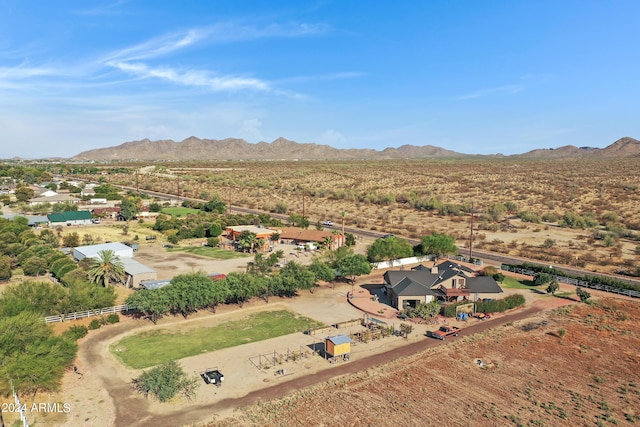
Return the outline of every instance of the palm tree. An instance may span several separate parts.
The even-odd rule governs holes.
[[[342,246],[346,245],[345,244],[345,218],[347,214],[346,211],[342,211],[341,213],[342,219]]]
[[[98,252],[98,259],[94,260],[94,265],[88,270],[89,279],[96,284],[100,284],[105,287],[109,286],[113,282],[123,283],[126,275],[123,263],[113,250],[103,250]]]

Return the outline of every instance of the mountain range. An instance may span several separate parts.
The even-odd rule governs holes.
[[[569,145],[553,149],[537,149],[521,154],[506,156],[500,154],[488,155],[469,155],[430,145],[423,146],[403,145],[397,148],[390,147],[380,151],[371,149],[340,149],[329,146],[312,143],[298,143],[281,137],[270,143],[262,142],[255,144],[249,143],[243,139],[229,138],[221,140],[202,139],[192,136],[182,141],[164,140],[152,141],[148,139],[126,142],[118,146],[89,150],[72,157],[77,160],[115,161],[120,160],[171,160],[178,161],[201,160],[345,160],[368,159],[374,160],[482,157],[549,158],[613,158],[640,157],[640,141],[629,137],[621,138],[605,148],[579,147]]]

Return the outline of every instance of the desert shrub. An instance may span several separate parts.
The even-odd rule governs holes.
[[[89,324],[88,329],[91,330],[95,330],[100,328],[101,327],[101,323],[99,319],[93,319]]]
[[[63,338],[70,340],[75,341],[87,335],[88,334],[88,330],[87,326],[77,325],[72,326],[62,334]]]
[[[518,213],[518,217],[524,222],[539,223],[541,222],[541,218],[540,215],[534,212],[530,211],[522,211]]]
[[[108,316],[107,315],[106,321],[107,323],[112,324],[118,323],[120,319],[118,314],[114,313],[113,313]]]
[[[165,402],[171,400],[174,396],[180,392],[188,399],[194,395],[197,382],[197,378],[188,378],[187,375],[177,362],[173,361],[156,367],[144,372],[141,376],[133,380],[133,384],[135,389],[146,396],[150,394],[161,402]]]

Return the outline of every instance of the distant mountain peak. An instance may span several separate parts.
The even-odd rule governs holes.
[[[165,160],[169,161],[216,160],[351,160],[370,159],[374,160],[397,159],[458,158],[472,156],[431,145],[420,146],[409,144],[403,144],[397,148],[389,147],[380,151],[372,149],[340,149],[325,145],[310,143],[300,143],[280,137],[272,142],[249,143],[243,139],[227,138],[222,140],[202,139],[195,136],[190,136],[182,141],[164,140],[151,141],[148,137],[138,141],[126,142],[114,147],[100,148],[82,152],[73,158],[80,160]],[[521,154],[506,156],[499,154],[485,157],[559,158],[628,157],[640,156],[640,141],[629,137],[623,137],[603,149],[581,146],[568,145],[556,148],[538,149]]]

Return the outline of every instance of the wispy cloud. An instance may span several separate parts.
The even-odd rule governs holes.
[[[269,90],[269,83],[256,78],[232,76],[214,76],[210,72],[199,70],[191,70],[180,72],[170,68],[151,68],[144,64],[140,63],[110,62],[109,65],[128,73],[136,75],[142,78],[156,78],[184,85],[193,86],[201,86],[208,87],[215,91],[223,91],[247,89],[262,90]]]
[[[148,59],[159,57],[172,53],[190,46],[201,40],[206,36],[206,32],[196,29],[183,32],[170,34],[157,38],[120,50],[109,53],[101,60],[106,63],[113,61],[130,61]]]
[[[114,15],[120,13],[117,9],[120,6],[129,2],[131,0],[118,0],[113,2],[97,6],[93,8],[75,11],[79,15],[97,16],[104,15]]]
[[[484,89],[480,90],[456,97],[455,99],[464,100],[480,98],[488,96],[501,95],[512,95],[521,92],[526,89],[524,85],[516,84],[508,85],[497,87]]]
[[[362,77],[365,73],[357,72],[340,72],[338,73],[333,73],[313,75],[291,77],[283,79],[276,81],[279,83],[304,83],[314,81],[325,81],[347,79]]]

